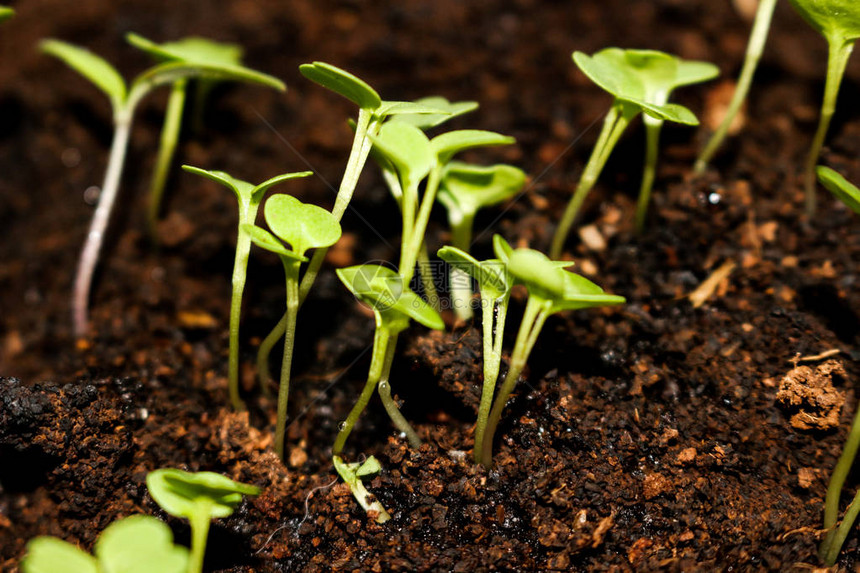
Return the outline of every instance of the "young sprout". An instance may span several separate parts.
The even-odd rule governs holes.
[[[341,226],[330,212],[318,206],[304,203],[289,195],[275,195],[268,200],[264,208],[264,216],[272,233],[249,224],[243,225],[243,229],[257,246],[277,254],[283,263],[286,280],[286,294],[287,322],[284,343],[284,351],[278,397],[275,443],[276,454],[283,459],[290,377],[297,316],[299,305],[299,276],[301,263],[308,261],[305,255],[309,249],[325,248],[334,244],[341,236]]]
[[[258,73],[241,66],[242,49],[239,45],[222,43],[199,37],[189,37],[173,42],[157,44],[139,35],[131,33],[126,36],[129,43],[147,53],[157,62],[184,62],[188,64],[197,64],[229,70],[242,70],[253,73]],[[167,106],[153,178],[151,182],[147,218],[149,233],[153,244],[158,244],[157,225],[164,189],[179,137],[188,84],[188,79],[182,78],[173,83]],[[205,98],[217,82],[203,78],[196,82],[196,112],[201,113]],[[271,78],[273,88],[279,84],[275,78]]]
[[[629,123],[641,112],[658,120],[667,120],[688,125],[698,125],[698,120],[690,110],[677,104],[665,103],[666,97],[652,88],[660,78],[676,78],[679,59],[661,52],[646,50],[624,50],[616,48],[607,48],[591,56],[578,51],[573,54],[574,61],[583,73],[614,97],[612,106],[604,121],[603,127],[577,187],[561,219],[552,242],[550,257],[559,259],[565,241],[581,207],[597,180],[612,151]],[[672,84],[671,80],[660,85]]]
[[[860,38],[860,3],[855,0],[791,0],[792,5],[811,26],[824,36],[829,46],[829,52],[826,82],[819,123],[807,159],[804,176],[807,215],[812,216],[816,208],[815,185],[815,170],[835,109],[840,88],[845,71],[856,41]]]
[[[840,498],[844,484],[854,462],[860,443],[860,409],[855,416],[845,445],[831,476],[825,499],[824,526],[827,533],[819,549],[819,556],[827,567],[832,567],[835,563],[844,542],[853,527],[860,510],[860,490],[856,493],[854,499],[848,507],[842,521],[837,528]],[[824,186],[854,212],[860,215],[860,190],[835,171],[827,167],[819,166],[817,170],[819,179]]]
[[[255,486],[234,481],[215,472],[201,472],[193,473],[175,469],[158,469],[147,474],[146,482],[149,493],[159,506],[171,516],[189,519],[192,535],[191,550],[187,573],[202,573],[204,557],[210,523],[212,519],[228,517],[241,502],[244,495],[257,496],[261,490]]]
[[[312,172],[289,173],[274,177],[256,186],[235,178],[224,172],[218,171],[208,171],[187,165],[182,165],[184,170],[220,183],[232,191],[237,198],[239,211],[239,226],[232,278],[232,289],[229,334],[228,390],[232,406],[239,411],[244,407],[239,392],[239,334],[242,300],[245,283],[251,238],[245,227],[254,224],[260,204],[267,190],[276,184],[291,179],[310,176]]]
[[[147,515],[134,515],[111,523],[100,535],[94,549],[95,556],[89,554],[72,544],[54,537],[38,537],[27,543],[27,553],[20,564],[22,573],[111,573],[118,572],[141,573],[187,573],[190,554],[185,547],[174,545],[172,531],[164,522]]]
[[[161,85],[170,85],[183,79],[197,78],[215,81],[230,80],[261,84],[284,90],[284,84],[270,76],[242,68],[232,68],[180,61],[162,63],[143,72],[128,87],[116,69],[103,59],[87,50],[61,41],[51,39],[43,41],[40,45],[43,51],[60,59],[91,82],[109,97],[113,110],[113,121],[115,129],[107,168],[99,199],[81,255],[75,279],[72,305],[75,336],[81,337],[86,335],[88,323],[88,304],[91,285],[111,213],[117,194],[135,109],[140,101],[148,94]]]
[[[475,463],[481,463],[484,437],[501,364],[503,339],[508,305],[512,283],[512,279],[501,260],[493,259],[479,262],[465,251],[451,246],[446,246],[438,251],[438,256],[452,267],[452,277],[454,268],[463,275],[477,282],[481,299],[483,347],[483,380],[481,397],[476,425],[473,455]],[[495,243],[504,242],[497,234],[494,238]],[[498,248],[506,248],[506,244],[500,244]]]
[[[625,302],[624,297],[605,294],[600,287],[581,276],[563,269],[573,264],[568,261],[552,261],[540,252],[529,249],[512,249],[504,240],[498,239],[494,241],[495,255],[505,263],[507,272],[511,275],[516,283],[525,285],[529,296],[511,356],[509,369],[490,412],[482,444],[481,463],[487,468],[492,467],[492,448],[494,435],[507,401],[515,386],[546,320],[550,315],[563,311],[621,304]]]
[[[386,411],[397,429],[404,434],[412,447],[419,447],[421,442],[417,434],[404,418],[391,396],[389,378],[398,336],[404,330],[410,325],[408,320],[412,319],[429,328],[439,330],[444,329],[444,323],[438,313],[408,287],[408,282],[393,270],[379,265],[367,264],[339,269],[335,272],[345,286],[362,302],[370,306],[374,313],[376,326],[370,368],[365,386],[356,403],[341,426],[333,447],[333,455],[339,456],[357,420],[366,407],[375,389],[377,389]]]
[[[734,93],[723,120],[706,145],[695,164],[694,171],[697,175],[701,175],[721,145],[743,104],[747,96],[767,39],[777,0],[760,0],[758,6],[746,53],[745,59]]]
[[[382,100],[376,91],[361,79],[335,66],[322,62],[300,65],[300,72],[307,78],[355,103],[359,108],[352,147],[332,211],[335,218],[339,223],[348,206],[372,146],[370,137],[377,134],[382,124],[389,116],[421,114],[447,115],[449,112],[414,103]],[[288,317],[286,313],[262,342],[258,351],[257,362],[259,377],[264,387],[270,378],[268,360],[271,351],[286,329]],[[300,305],[304,301],[314,282],[327,252],[325,247],[315,251],[305,272],[300,287]]]
[[[362,483],[362,479],[379,473],[382,468],[377,459],[371,455],[363,462],[346,463],[336,454],[332,459],[335,470],[348,486],[353,495],[360,505],[368,514],[375,515],[376,522],[380,524],[387,522],[391,517],[382,504],[372,496]]]
[[[15,15],[15,10],[9,7],[0,5],[0,23],[1,23],[11,18]]]
[[[452,246],[467,254],[471,248],[473,224],[476,213],[481,208],[498,204],[511,198],[522,189],[526,181],[526,176],[523,171],[513,166],[501,164],[489,166],[479,166],[453,161],[444,168],[437,199],[446,207],[452,234]],[[472,309],[471,302],[472,294],[471,281],[468,272],[456,265],[450,267],[449,284],[452,305],[459,319],[466,321],[472,319]]]

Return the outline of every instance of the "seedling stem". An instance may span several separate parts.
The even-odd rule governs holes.
[[[860,492],[858,492],[847,511],[840,526],[836,527],[839,511],[839,505],[842,489],[855,459],[860,443],[860,407],[856,413],[846,442],[831,476],[825,498],[824,527],[827,533],[819,549],[819,556],[827,567],[834,565],[844,541],[853,525],[860,507]]]
[[[166,110],[154,172],[150,190],[147,217],[150,239],[157,245],[158,229],[158,218],[163,195],[168,175],[178,141],[186,98],[187,80],[179,80],[172,86]]]

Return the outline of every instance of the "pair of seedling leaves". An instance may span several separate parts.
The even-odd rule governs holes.
[[[202,571],[202,563],[209,523],[213,519],[226,517],[232,514],[244,495],[258,495],[260,491],[257,487],[235,481],[214,472],[191,473],[174,469],[161,469],[148,473],[146,482],[151,496],[169,515],[190,520],[192,530],[192,550],[174,544],[172,531],[166,524],[154,517],[143,515],[134,515],[112,523],[100,535],[95,545],[94,557],[72,544],[54,537],[40,537],[28,542],[28,552],[21,564],[23,573],[198,573]]]

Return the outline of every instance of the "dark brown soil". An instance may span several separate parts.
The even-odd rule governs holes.
[[[166,519],[185,543],[188,527],[160,512],[143,487],[146,472],[166,466],[215,471],[261,486],[264,493],[212,528],[207,571],[788,570],[816,567],[825,487],[855,408],[860,336],[860,220],[824,195],[817,218],[803,226],[799,170],[814,128],[825,68],[825,44],[782,2],[744,125],[703,180],[691,180],[688,170],[707,131],[667,127],[649,229],[636,239],[630,225],[641,166],[643,132],[637,125],[623,139],[583,215],[604,241],[571,239],[569,253],[583,273],[630,302],[623,307],[555,316],[548,322],[499,432],[495,469],[489,473],[469,462],[480,377],[480,338],[477,326],[430,334],[417,327],[402,339],[391,382],[426,444],[416,451],[394,434],[382,408],[374,401],[348,443],[348,456],[377,455],[385,471],[368,485],[395,517],[384,527],[369,521],[331,470],[330,449],[338,426],[358,394],[368,367],[373,323],[327,269],[300,317],[286,467],[271,450],[274,405],[253,388],[253,351],[284,308],[281,270],[276,260],[255,253],[251,260],[242,335],[249,413],[235,414],[226,407],[227,318],[236,215],[234,199],[224,190],[177,171],[172,181],[163,249],[155,254],[144,237],[142,215],[165,94],[144,103],[134,130],[123,196],[93,300],[93,340],[75,343],[70,334],[68,298],[75,262],[93,208],[82,200],[86,188],[100,183],[111,133],[108,103],[90,85],[34,49],[39,37],[53,36],[91,47],[131,77],[148,63],[121,39],[130,30],[161,41],[195,33],[244,44],[248,63],[288,81],[286,96],[251,87],[223,88],[210,103],[205,128],[182,143],[178,160],[253,180],[312,166],[320,177],[290,183],[289,193],[329,206],[350,146],[351,105],[300,78],[298,64],[314,60],[332,61],[366,79],[390,100],[436,94],[480,101],[481,110],[455,124],[516,135],[519,145],[484,157],[518,163],[534,178],[525,197],[478,217],[476,255],[488,256],[493,231],[519,243],[543,249],[589,153],[609,99],[575,70],[569,53],[611,46],[656,48],[718,63],[728,79],[738,72],[749,28],[728,3],[710,0],[424,1],[365,3],[332,0],[187,2],[28,0],[0,31],[0,335],[0,376],[0,407],[0,570],[15,572],[27,539],[49,533],[90,548],[101,529],[118,517],[145,511]],[[397,210],[369,165],[344,225],[346,236],[332,263],[342,265],[396,256]],[[860,181],[860,115],[856,114],[860,68],[852,63],[824,161]],[[795,359],[839,348],[830,388],[795,373],[788,383],[796,399],[776,400]],[[686,297],[729,260],[737,266],[699,308]],[[716,83],[679,92],[678,100],[699,111],[723,89]],[[840,423],[805,429],[792,423],[799,411],[825,409]],[[850,536],[839,564],[850,569],[860,560],[857,535]],[[433,215],[431,249],[447,241],[442,211]],[[523,298],[515,295],[509,324],[516,325]]]

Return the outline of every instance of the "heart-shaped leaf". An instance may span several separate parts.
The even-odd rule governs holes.
[[[473,257],[460,249],[451,246],[447,246],[440,249],[437,253],[440,258],[453,267],[465,273],[477,282],[482,295],[485,299],[496,300],[502,299],[509,293],[511,286],[511,279],[504,263],[496,258],[483,261],[478,261]]]
[[[380,120],[383,120],[390,116],[401,116],[405,117],[419,115],[419,116],[426,115],[447,116],[450,114],[445,110],[416,102],[400,101],[384,101],[374,112],[375,117]]]
[[[453,118],[470,112],[476,110],[479,106],[477,102],[471,101],[451,102],[445,98],[440,96],[431,96],[414,101],[415,104],[429,108],[440,110],[442,113],[429,113],[402,115],[396,118],[396,120],[411,124],[420,129],[425,130],[431,129]]]
[[[288,248],[271,233],[259,227],[249,224],[242,224],[240,228],[242,232],[247,234],[253,243],[259,247],[279,255],[280,257],[296,261],[305,262],[309,261],[306,257]]]
[[[111,524],[101,533],[95,547],[95,552],[103,573],[185,573],[188,566],[188,551],[185,547],[174,545],[172,531],[164,522],[147,515],[134,515]]]
[[[501,164],[489,166],[480,166],[453,161],[446,165],[442,178],[438,197],[441,202],[452,201],[456,203],[462,211],[473,214],[481,208],[503,202],[518,193],[526,183],[526,176],[523,171],[513,166]]]
[[[371,137],[375,149],[391,163],[399,175],[404,189],[416,188],[422,180],[436,164],[436,156],[426,135],[418,128],[402,122],[387,122],[381,127],[378,135]]]
[[[860,189],[846,180],[843,176],[832,169],[820,165],[817,169],[817,175],[822,184],[836,197],[847,205],[854,212],[860,215]]]
[[[276,184],[291,179],[308,177],[314,173],[310,171],[288,173],[275,176],[255,186],[247,182],[233,177],[226,172],[205,170],[189,165],[183,165],[181,168],[187,172],[195,174],[220,183],[233,191],[237,198],[241,202],[248,202],[251,204],[258,204],[262,199],[266,191]]]
[[[27,545],[27,552],[20,565],[23,573],[100,573],[97,560],[92,556],[72,544],[54,537],[42,536],[29,541]]]
[[[44,52],[60,59],[70,67],[89,80],[109,97],[115,110],[120,109],[125,101],[127,94],[127,88],[124,80],[117,70],[104,59],[88,50],[54,39],[47,39],[40,42],[40,48]]]
[[[285,194],[271,196],[264,206],[264,213],[265,219],[271,230],[276,236],[290,245],[295,252],[302,256],[310,249],[331,246],[340,238],[341,234],[340,224],[331,212],[319,206],[303,203],[294,197]]]
[[[240,66],[234,66],[199,64],[193,64],[183,61],[170,61],[147,70],[137,77],[132,84],[130,91],[129,99],[136,101],[154,88],[163,85],[171,84],[182,79],[202,79],[212,81],[233,81],[264,85],[282,91],[286,89],[285,84],[273,77],[263,73]]]
[[[855,41],[860,39],[860,3],[856,0],[790,0],[794,7],[809,24],[826,38],[830,43],[843,44]]]
[[[199,509],[201,504],[208,508],[211,518],[221,518],[229,516],[241,502],[243,495],[257,495],[261,492],[257,487],[235,481],[214,472],[201,472],[193,473],[175,469],[158,469],[147,474],[146,480],[148,491],[157,504],[170,515],[190,519]]]
[[[516,249],[509,256],[507,262],[507,270],[514,277],[515,281],[525,285],[528,289],[530,296],[537,296],[545,300],[555,300],[565,297],[565,271],[557,267],[546,255],[532,249]]]
[[[481,130],[454,130],[434,137],[430,142],[440,164],[447,164],[453,156],[465,150],[477,147],[508,145],[513,144],[516,140],[512,137],[503,135],[493,132]]]
[[[188,37],[174,42],[156,43],[135,33],[127,33],[126,40],[133,46],[146,52],[157,61],[185,61],[190,63],[233,66],[240,65],[243,50],[239,45],[233,44],[216,42],[203,37]]]
[[[308,79],[339,94],[353,102],[363,109],[374,110],[382,104],[381,99],[377,92],[361,79],[335,66],[322,62],[313,62],[315,63],[300,65],[300,72]]]
[[[495,234],[493,237],[493,248],[497,258],[506,264],[513,250],[511,246],[501,235]]]
[[[585,278],[569,271],[564,271],[565,286],[563,298],[553,300],[552,311],[553,313],[565,310],[573,310],[622,304],[626,302],[625,298],[621,296],[606,294],[602,288]]]

